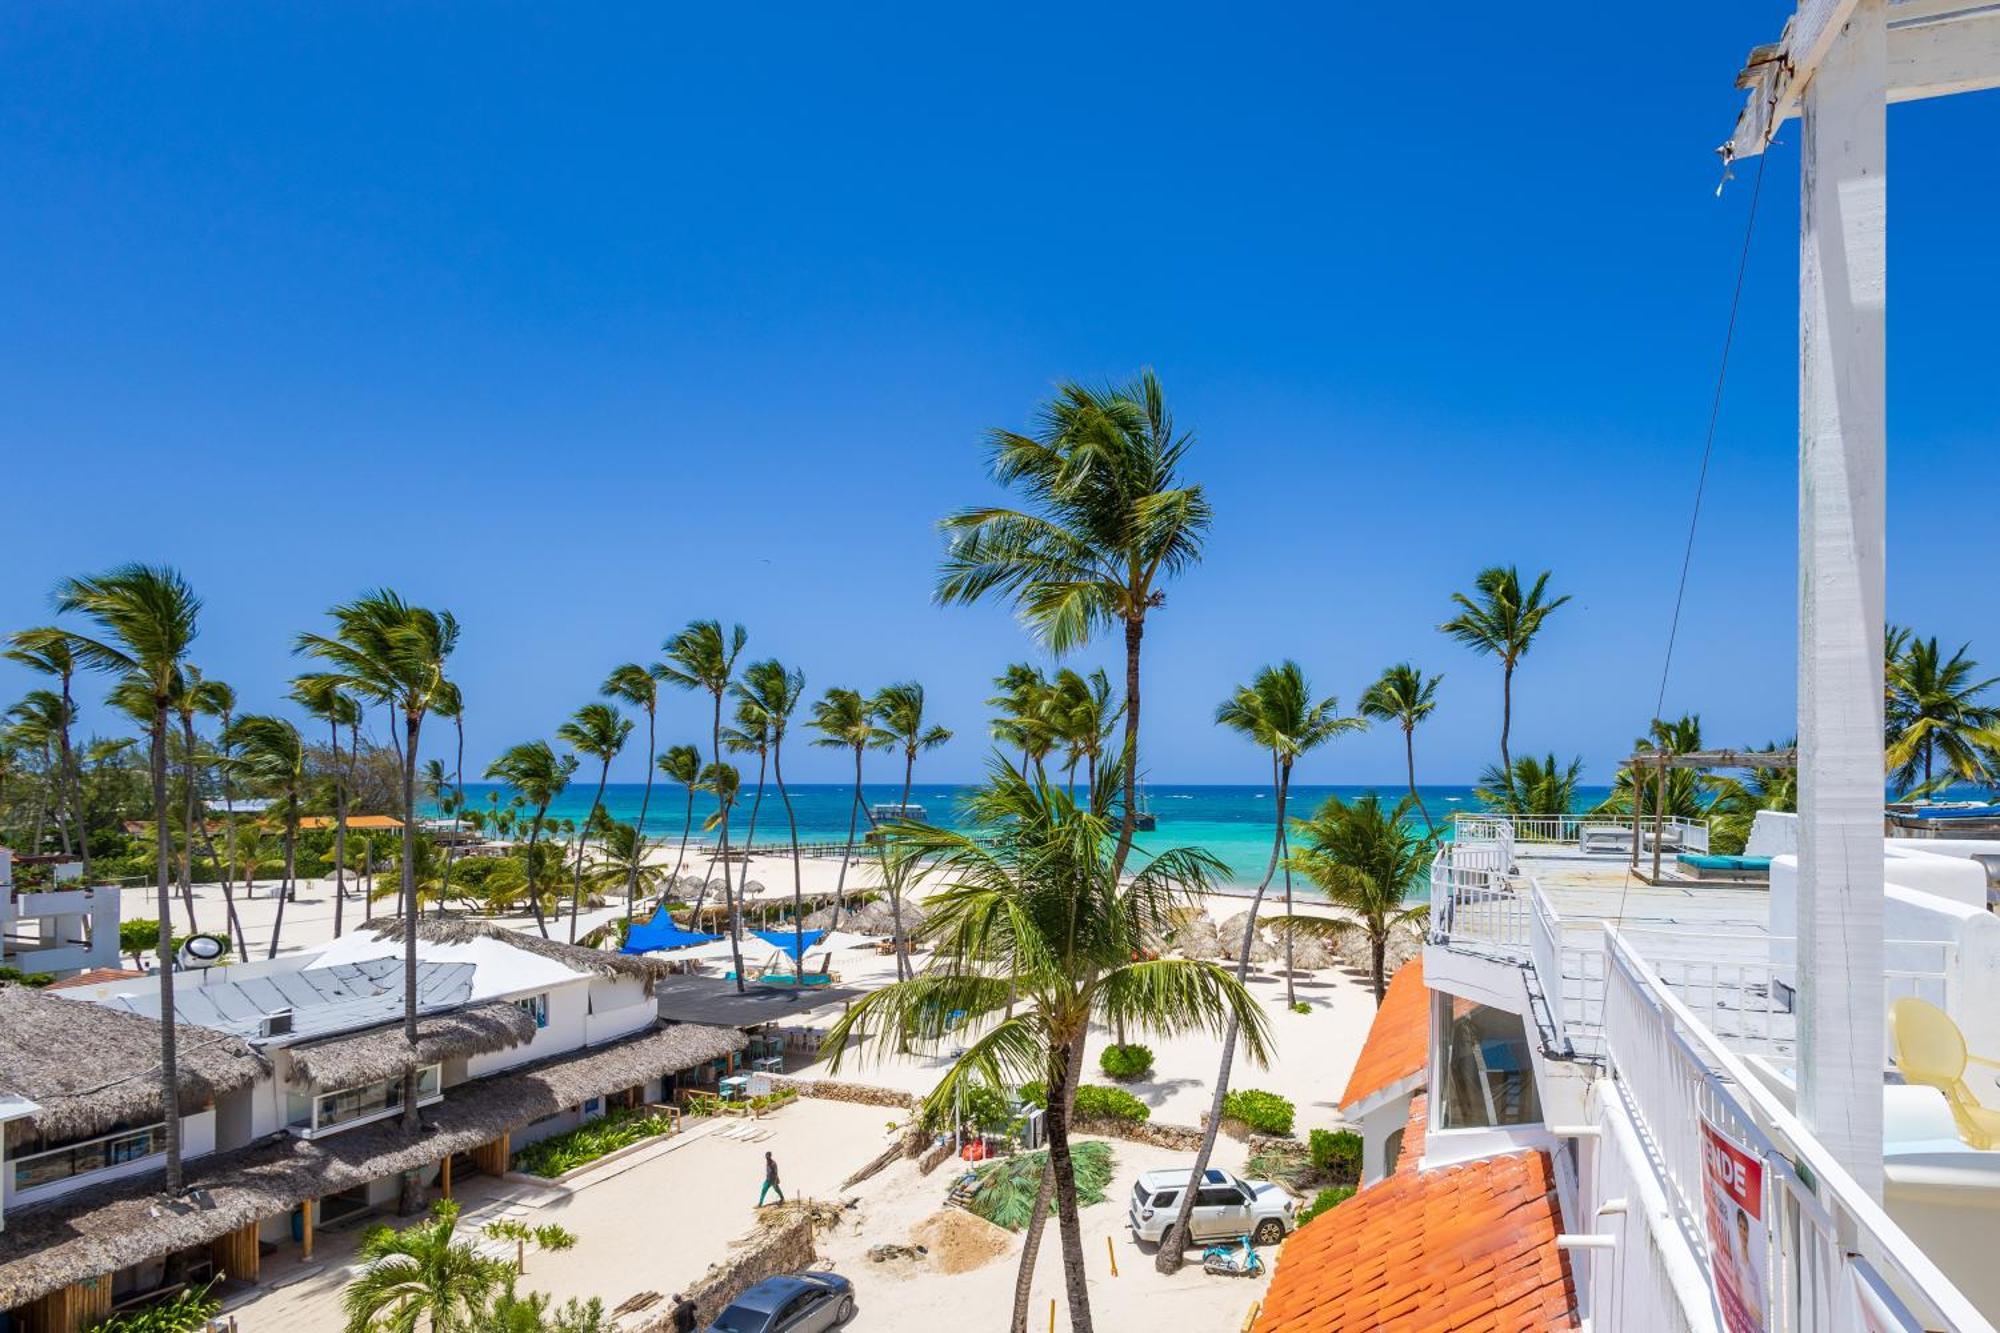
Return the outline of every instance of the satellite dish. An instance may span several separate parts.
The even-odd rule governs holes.
[[[226,959],[229,945],[225,937],[208,933],[197,933],[181,941],[177,951],[177,959],[181,968],[193,970],[209,968]]]

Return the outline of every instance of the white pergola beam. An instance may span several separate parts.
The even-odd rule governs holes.
[[[1887,7],[1885,97],[1888,102],[1913,101],[2000,86],[2000,0],[1903,0]],[[1782,122],[1798,114],[1804,93],[1856,6],[1857,0],[1803,0],[1777,45],[1756,50],[1737,81],[1746,91],[1746,103],[1722,152],[1732,160],[1762,153]]]

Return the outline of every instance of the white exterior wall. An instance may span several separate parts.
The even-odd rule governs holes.
[[[157,1153],[70,1179],[50,1183],[33,1189],[16,1191],[11,1160],[4,1174],[4,1203],[6,1208],[14,1208],[101,1186],[111,1181],[162,1169],[165,1159],[164,1153]],[[181,1118],[182,1150],[184,1159],[191,1160],[216,1151],[216,1112],[210,1109]]]
[[[523,999],[545,993],[549,996],[547,1026],[536,1031],[531,1041],[521,1046],[469,1057],[466,1063],[466,1078],[476,1079],[516,1066],[581,1048],[587,1044],[590,979],[579,975],[572,981],[517,993],[506,998]]]

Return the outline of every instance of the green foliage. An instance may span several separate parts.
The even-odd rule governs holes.
[[[212,1279],[198,1287],[182,1290],[169,1299],[136,1311],[114,1315],[90,1326],[90,1333],[192,1333],[205,1327],[207,1321],[220,1311],[222,1302],[209,1294],[216,1281]]]
[[[575,1235],[559,1225],[547,1224],[531,1227],[516,1220],[503,1218],[487,1223],[482,1229],[484,1235],[493,1239],[534,1244],[540,1251],[559,1252],[574,1248],[577,1242]]]
[[[1152,1070],[1155,1055],[1150,1047],[1136,1043],[1107,1045],[1099,1056],[1100,1069],[1109,1077],[1121,1080],[1134,1080],[1142,1077]]]
[[[1335,1207],[1355,1194],[1357,1190],[1351,1186],[1338,1186],[1321,1190],[1307,1206],[1297,1214],[1297,1226],[1303,1226],[1317,1216]]]
[[[1317,1128],[1309,1131],[1308,1146],[1311,1163],[1318,1170],[1357,1178],[1363,1151],[1363,1139],[1349,1130],[1333,1131]]]
[[[1140,1123],[1149,1120],[1151,1112],[1149,1107],[1137,1097],[1123,1089],[1097,1085],[1084,1085],[1078,1088],[1074,1106],[1075,1117],[1086,1120],[1103,1119]]]
[[[1270,1092],[1256,1089],[1234,1089],[1225,1095],[1223,1107],[1223,1118],[1242,1122],[1253,1132],[1279,1136],[1290,1135],[1296,1110],[1292,1101]]]
[[[119,945],[121,954],[136,957],[155,955],[158,945],[159,923],[155,918],[134,918],[120,921]],[[225,955],[232,950],[234,943],[225,931],[201,931],[202,935],[213,936],[222,942]],[[188,937],[170,930],[170,952]]]
[[[551,1298],[542,1292],[519,1293],[516,1288],[518,1274],[509,1274],[501,1291],[479,1318],[477,1325],[480,1333],[610,1333],[613,1327],[600,1299],[594,1297],[585,1302],[573,1297],[554,1310],[550,1310]]]
[[[1298,1193],[1305,1192],[1320,1183],[1320,1176],[1304,1147],[1295,1143],[1281,1143],[1262,1146],[1248,1156],[1243,1172],[1248,1178],[1278,1182]]]
[[[960,1109],[965,1121],[984,1133],[996,1133],[1006,1130],[1015,1120],[1012,1104],[1004,1093],[990,1085],[968,1083],[961,1092]]]
[[[1296,1001],[1289,1006],[1292,1012],[1302,1015],[1309,1015],[1312,1011],[1312,1006],[1308,1003],[1304,1001]]]
[[[531,1144],[513,1154],[513,1169],[544,1177],[556,1177],[623,1148],[669,1131],[672,1123],[665,1117],[641,1110],[616,1109],[578,1128]]]
[[[26,973],[12,967],[0,967],[0,982],[20,984],[32,988],[44,988],[55,980],[54,974],[43,972]]]
[[[988,1162],[977,1169],[980,1186],[970,1204],[972,1211],[989,1221],[1013,1231],[1023,1230],[1029,1219],[1047,1160],[1046,1151],[1011,1156]],[[1099,1141],[1085,1141],[1071,1145],[1079,1205],[1087,1206],[1105,1201],[1116,1163],[1109,1145]]]

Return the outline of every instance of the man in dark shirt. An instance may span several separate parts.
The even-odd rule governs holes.
[[[767,1196],[775,1191],[780,1203],[785,1203],[785,1196],[780,1184],[779,1169],[772,1152],[767,1151],[765,1155],[765,1172],[763,1186],[759,1193],[758,1206],[762,1207]]]
[[[683,1294],[678,1293],[673,1297],[672,1324],[674,1333],[694,1333],[697,1326],[697,1306]]]

